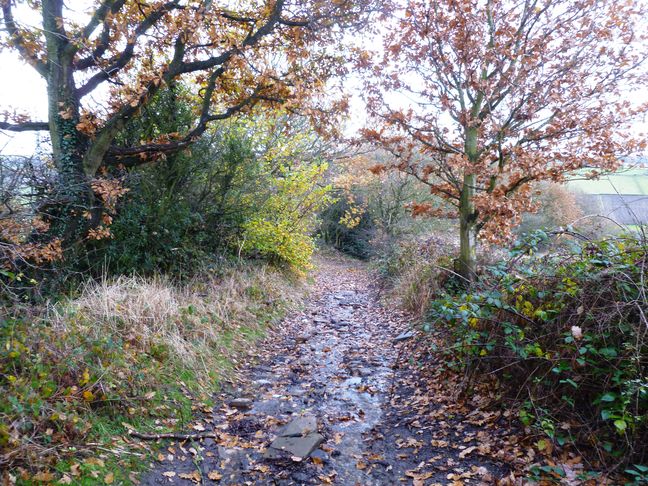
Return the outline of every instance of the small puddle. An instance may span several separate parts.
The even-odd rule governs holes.
[[[240,393],[254,399],[253,407],[244,413],[244,419],[259,426],[266,435],[265,446],[269,444],[279,426],[302,414],[314,415],[317,419],[320,432],[325,438],[323,449],[329,451],[328,463],[318,469],[309,459],[303,463],[285,465],[269,463],[262,458],[263,443],[256,448],[243,449],[215,443],[208,449],[213,450],[213,463],[224,476],[219,484],[322,484],[319,475],[323,474],[333,479],[335,485],[390,485],[389,472],[370,476],[362,465],[367,463],[362,454],[368,450],[369,431],[380,426],[392,373],[390,365],[394,358],[388,328],[373,315],[368,314],[368,308],[377,306],[368,291],[342,290],[327,295],[311,304],[307,319],[301,319],[299,332],[304,336],[289,343],[285,353],[279,352],[270,366],[261,366],[249,376],[249,383]],[[268,477],[251,479],[250,474],[256,474],[254,464],[269,464],[271,472],[284,467],[283,474],[276,474],[272,480]],[[223,421],[222,411],[215,410],[214,425]],[[143,480],[142,484],[168,484],[173,481]]]

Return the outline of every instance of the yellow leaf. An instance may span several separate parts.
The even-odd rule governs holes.
[[[89,402],[93,400],[94,399],[94,395],[90,390],[86,390],[83,392],[83,396],[84,400]]]
[[[90,374],[88,368],[86,368],[82,375],[82,377],[80,381],[79,382],[80,386],[83,386],[87,384],[90,380]]]

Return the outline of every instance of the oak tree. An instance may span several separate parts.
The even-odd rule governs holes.
[[[237,2],[222,0],[99,0],[69,4],[61,0],[24,1],[0,0],[3,30],[0,34],[0,49],[15,52],[45,80],[47,85],[48,115],[46,120],[33,120],[8,108],[0,114],[0,131],[49,131],[54,165],[58,173],[58,192],[54,207],[66,222],[58,234],[64,241],[84,238],[102,222],[101,195],[97,196],[95,178],[100,168],[121,165],[127,167],[154,161],[193,144],[213,122],[246,112],[261,104],[280,106],[287,110],[301,109],[308,115],[316,116],[339,107],[323,101],[327,80],[345,69],[340,49],[329,48],[345,33],[345,27],[359,27],[373,0],[248,0]],[[177,82],[195,87],[187,100],[194,106],[195,124],[183,132],[157,133],[153,138],[126,146],[116,143],[117,136],[127,123],[149,103],[156,93]],[[324,130],[328,128],[323,117],[319,126]]]
[[[366,86],[367,99],[374,123],[363,132],[366,139],[392,152],[396,160],[389,165],[410,174],[428,185],[432,193],[449,202],[460,223],[459,273],[469,280],[475,276],[475,236],[491,242],[506,239],[524,211],[534,210],[530,183],[540,180],[563,181],[567,173],[580,169],[609,170],[617,168],[622,157],[644,147],[643,141],[626,129],[645,108],[633,95],[646,87],[647,33],[640,23],[646,14],[645,5],[633,1],[593,0],[404,0],[388,19],[382,54],[359,60],[359,65],[373,73]],[[418,212],[434,212],[432,204],[414,208]],[[395,93],[405,94],[408,100],[395,102]]]

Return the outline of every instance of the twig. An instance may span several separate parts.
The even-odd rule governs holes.
[[[146,434],[142,433],[133,430],[129,430],[129,436],[145,440],[175,439],[178,440],[197,440],[207,438],[217,439],[218,437],[216,433],[212,432],[208,432],[192,434],[174,433]]]

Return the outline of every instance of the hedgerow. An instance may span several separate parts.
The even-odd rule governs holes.
[[[495,377],[507,406],[516,406],[522,423],[539,451],[548,453],[563,448],[575,447],[583,453],[592,470],[625,467],[628,474],[640,479],[646,474],[642,469],[648,458],[648,244],[645,238],[631,235],[598,241],[572,239],[542,254],[534,254],[538,245],[550,237],[541,230],[512,249],[508,259],[488,268],[474,287],[460,295],[448,293],[432,302],[430,328],[441,329],[452,341],[441,353],[450,366],[467,373],[466,388]],[[544,466],[536,469],[538,475],[560,476],[565,473],[558,467]]]

